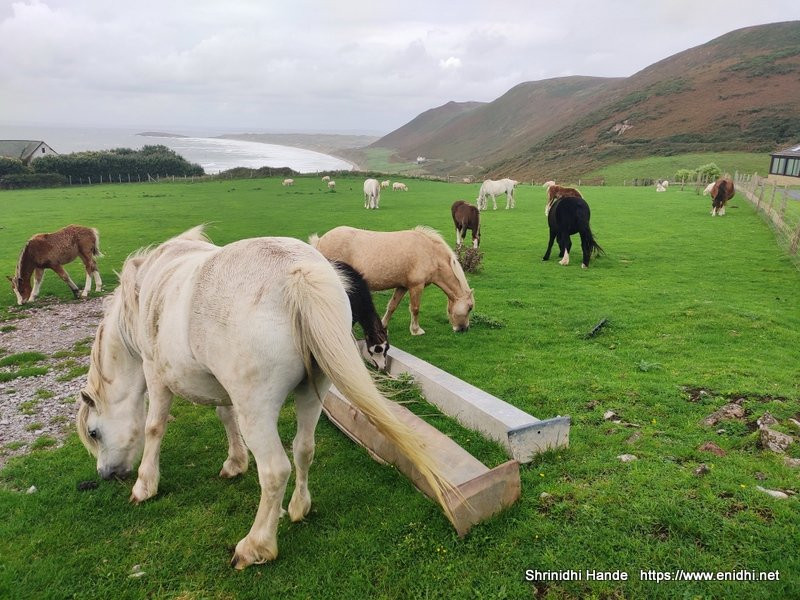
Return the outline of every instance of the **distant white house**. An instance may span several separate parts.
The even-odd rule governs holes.
[[[21,140],[0,140],[0,157],[14,158],[21,160],[24,164],[29,165],[34,160],[43,156],[54,155],[59,154],[43,141]]]

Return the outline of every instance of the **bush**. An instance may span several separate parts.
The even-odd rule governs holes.
[[[0,178],[0,189],[17,189],[66,186],[68,182],[65,176],[55,173],[19,173],[17,174],[11,174]]]
[[[482,268],[483,254],[479,249],[474,248],[470,246],[463,245],[455,251],[459,262],[466,273],[478,273]]]
[[[22,163],[20,159],[5,157],[0,157],[0,178],[6,175],[30,172],[30,169]]]
[[[710,163],[698,167],[697,172],[702,180],[706,182],[714,181],[720,177],[722,173],[720,168],[714,163]]]

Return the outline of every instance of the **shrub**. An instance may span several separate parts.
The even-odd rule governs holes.
[[[482,268],[483,254],[479,249],[462,245],[461,247],[456,250],[457,257],[464,271],[468,273],[478,273]]]
[[[20,159],[5,157],[0,157],[0,178],[6,175],[24,173],[29,172],[29,168],[24,165]]]
[[[16,174],[11,174],[0,177],[0,189],[21,189],[28,188],[59,187],[67,184],[67,177],[56,173],[18,173]]]

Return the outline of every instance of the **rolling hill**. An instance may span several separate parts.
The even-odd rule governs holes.
[[[491,103],[451,103],[425,112],[404,126],[373,143],[370,147],[390,149],[402,161],[412,160],[421,155],[427,157],[426,171],[436,174],[512,177],[537,180],[570,178],[622,160],[647,156],[712,151],[770,151],[800,139],[800,20],[739,29],[658,62],[627,78],[566,77],[519,84]]]

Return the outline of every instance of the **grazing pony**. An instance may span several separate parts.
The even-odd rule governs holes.
[[[572,197],[582,198],[581,194],[577,189],[565,187],[557,185],[553,181],[549,181],[543,184],[547,191],[548,199],[544,213],[547,217],[551,209],[553,204],[556,199],[569,196]]]
[[[361,274],[348,264],[340,261],[331,261],[343,280],[347,282],[346,289],[352,313],[352,324],[358,322],[362,327],[365,337],[367,358],[375,367],[382,371],[386,371],[386,355],[390,346],[388,340],[388,333],[376,311],[368,285]]]
[[[462,200],[457,200],[451,207],[451,211],[456,231],[456,246],[460,248],[468,230],[471,230],[472,236],[473,248],[478,248],[480,243],[480,212],[477,207]]]
[[[398,420],[373,382],[353,341],[349,303],[344,286],[334,267],[314,249],[299,240],[279,237],[241,240],[219,248],[206,239],[200,226],[153,248],[139,251],[124,262],[118,287],[105,305],[92,349],[86,387],[82,390],[76,425],[82,442],[97,459],[97,470],[104,479],[128,475],[143,445],[143,455],[130,501],[140,503],[157,494],[160,476],[159,454],[174,394],[196,403],[217,406],[229,439],[228,457],[219,475],[232,478],[247,469],[248,448],[255,458],[262,495],[251,531],[237,545],[230,565],[238,569],[277,558],[277,528],[291,466],[276,426],[280,410],[288,394],[293,391],[298,425],[292,446],[297,475],[288,513],[292,521],[302,520],[311,509],[307,472],[314,456],[314,431],[322,408],[321,396],[331,381],[385,435],[416,468],[441,502],[450,489],[419,435]]]
[[[379,209],[380,193],[381,188],[379,182],[375,179],[370,178],[370,179],[365,180],[363,187],[364,195],[364,209]]]
[[[392,185],[392,191],[408,191],[408,189],[407,185],[401,182],[394,182]]]
[[[725,215],[725,205],[735,194],[734,183],[728,176],[723,176],[715,181],[709,193],[712,199],[712,205],[711,216],[721,216]]]
[[[70,225],[53,233],[39,233],[30,238],[21,252],[14,277],[7,277],[10,281],[19,305],[23,305],[28,301],[35,301],[39,294],[44,273],[44,269],[48,268],[54,271],[70,288],[75,298],[87,297],[94,279],[96,291],[101,291],[102,281],[94,258],[101,256],[99,245],[99,234],[97,229],[76,225]],[[63,267],[79,256],[83,263],[88,276],[82,293]],[[32,274],[34,278],[34,284],[31,288]]]
[[[335,190],[336,184],[336,182],[332,180],[330,180],[327,182],[327,186],[329,190]]]
[[[390,185],[390,181],[389,180],[385,180],[380,183],[381,190],[382,189],[388,189]]]
[[[308,242],[329,259],[347,262],[361,273],[372,291],[377,291],[395,288],[394,293],[387,306],[382,322],[385,328],[405,293],[409,293],[411,318],[410,329],[411,335],[421,335],[425,333],[419,325],[418,318],[421,296],[425,287],[431,283],[441,288],[448,298],[447,309],[450,322],[454,331],[466,331],[469,327],[469,314],[474,305],[474,296],[455,254],[440,235],[430,228],[419,226],[412,230],[389,232],[377,232],[340,225],[319,238],[315,233]]]
[[[505,178],[497,181],[488,179],[482,183],[476,203],[479,210],[487,210],[487,195],[492,197],[493,205],[493,209],[497,210],[496,196],[502,194],[506,194],[506,209],[515,208],[514,189],[518,182],[511,179]]]
[[[585,200],[579,197],[571,197],[567,196],[555,200],[549,212],[548,219],[550,236],[546,252],[542,260],[549,260],[554,240],[558,240],[560,264],[565,266],[569,264],[569,252],[571,248],[571,241],[570,236],[576,233],[580,235],[583,254],[582,268],[588,268],[591,253],[603,253],[603,249],[596,242],[590,228],[590,209]]]
[[[294,184],[294,180],[290,178],[289,178],[282,180],[282,186],[291,186]]]

